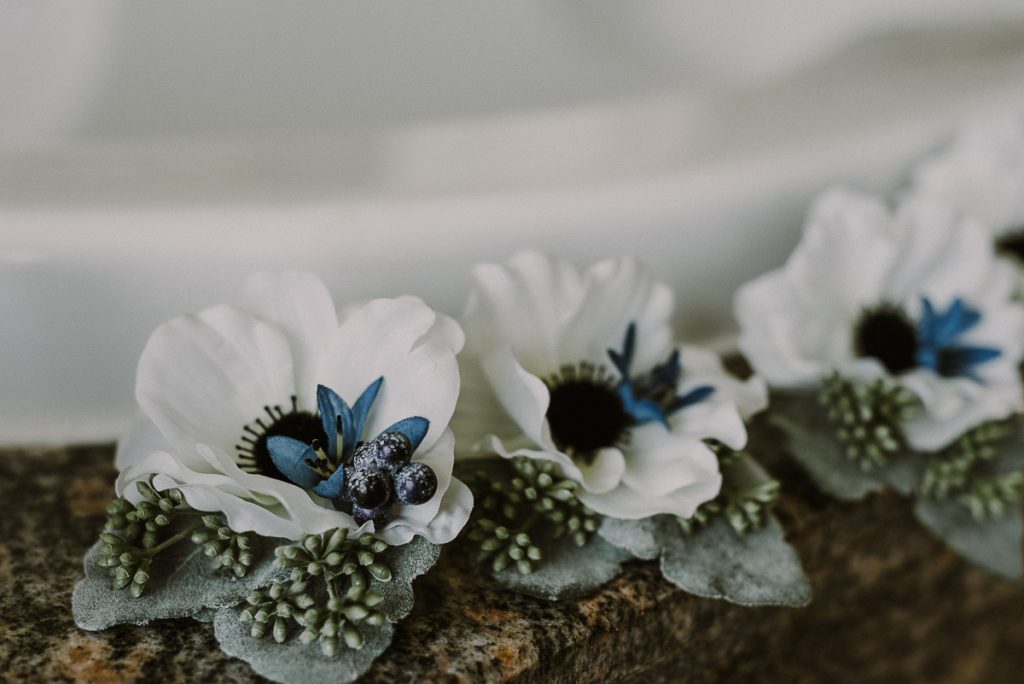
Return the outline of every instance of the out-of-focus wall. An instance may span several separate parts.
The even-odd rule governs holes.
[[[623,251],[639,255],[678,290],[678,330],[691,339],[721,338],[731,332],[730,298],[737,284],[781,262],[795,241],[804,207],[816,191],[837,180],[885,193],[898,185],[908,164],[966,118],[997,109],[1024,109],[1024,4],[1014,1],[719,0],[715,2],[304,3],[183,1],[94,3],[0,0],[0,273],[0,443],[110,439],[123,428],[131,414],[134,364],[150,330],[171,315],[230,298],[247,272],[261,268],[308,267],[326,279],[339,301],[412,292],[450,313],[460,311],[471,264],[500,258],[525,245],[556,250],[580,263]]]

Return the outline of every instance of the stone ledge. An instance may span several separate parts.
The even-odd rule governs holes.
[[[1003,582],[972,568],[918,528],[905,501],[883,494],[856,505],[839,504],[815,494],[800,472],[782,462],[772,468],[787,483],[778,511],[811,579],[816,597],[807,609],[745,608],[686,595],[661,579],[653,563],[631,563],[618,578],[589,598],[554,605],[503,591],[479,573],[455,563],[451,554],[417,584],[417,604],[412,615],[399,626],[394,644],[364,679],[368,682],[582,682],[841,681],[1016,682],[1024,668],[1024,584]],[[81,559],[102,525],[114,481],[111,446],[43,450],[8,450],[0,456],[0,681],[260,681],[244,663],[226,657],[218,649],[209,626],[190,620],[162,621],[147,627],[122,626],[94,634],[76,629],[70,615],[70,592],[81,574]]]

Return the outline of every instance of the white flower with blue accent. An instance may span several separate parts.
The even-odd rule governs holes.
[[[578,500],[598,513],[626,520],[666,513],[689,518],[699,505],[717,496],[722,482],[716,457],[704,440],[716,440],[738,451],[748,440],[743,418],[764,407],[766,391],[760,380],[740,381],[727,374],[716,354],[693,346],[674,347],[670,321],[674,298],[668,286],[654,281],[634,260],[626,258],[602,261],[581,272],[565,261],[534,252],[523,252],[502,265],[487,264],[476,267],[469,301],[462,322],[467,334],[467,347],[461,358],[463,390],[453,423],[459,438],[459,458],[520,456],[554,462],[565,476],[579,483]]]
[[[418,534],[434,544],[451,541],[466,523],[473,502],[468,487],[453,477],[454,437],[448,426],[460,388],[457,356],[464,342],[459,325],[413,298],[380,299],[346,309],[339,315],[326,288],[316,277],[303,272],[259,273],[248,280],[238,305],[220,305],[164,323],[150,337],[139,363],[135,394],[144,415],[117,449],[118,494],[134,497],[134,482],[156,472],[156,487],[179,487],[192,508],[223,513],[234,530],[292,539],[337,528],[369,530],[390,544],[405,544]]]
[[[981,119],[965,127],[948,147],[923,161],[914,171],[912,184],[909,192],[911,196],[947,205],[964,215],[978,220],[990,230],[1001,253],[1014,257],[1018,265],[1024,265],[1024,116],[1008,114]]]
[[[736,295],[735,310],[741,327],[740,348],[756,370],[775,388],[813,387],[832,371],[860,379],[886,377],[910,390],[922,401],[924,412],[903,426],[909,444],[920,451],[939,451],[973,426],[1012,415],[1024,406],[1018,368],[1024,353],[1024,309],[1014,301],[1015,277],[1012,266],[996,257],[990,236],[981,224],[941,204],[922,200],[905,201],[892,212],[882,201],[853,192],[836,190],[824,194],[811,210],[802,239],[784,267],[745,284]]]

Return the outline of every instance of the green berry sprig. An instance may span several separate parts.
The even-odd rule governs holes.
[[[837,437],[847,458],[855,462],[866,472],[887,464],[890,458],[903,452],[906,447],[901,425],[920,411],[920,400],[906,388],[881,378],[865,383],[842,377],[836,372],[823,380],[819,401],[825,407],[829,421],[835,426]]]
[[[205,529],[198,529],[191,534],[191,542],[202,547],[204,554],[212,559],[215,567],[229,570],[238,578],[244,577],[256,561],[252,549],[253,543],[252,535],[235,531],[226,525],[223,516],[214,514],[203,515],[201,521]]]
[[[731,449],[717,440],[704,440],[718,458],[723,478],[722,489],[716,498],[701,505],[691,518],[678,518],[680,526],[685,534],[692,534],[718,517],[724,517],[736,533],[741,535],[760,528],[764,523],[772,507],[778,499],[780,484],[777,480],[761,477],[760,473],[752,472],[750,456],[744,452]]]
[[[388,549],[388,544],[370,534],[364,534],[356,538],[349,537],[348,530],[340,528],[320,535],[306,535],[299,542],[280,546],[275,551],[278,567],[291,570],[288,578],[273,584],[265,590],[253,592],[247,599],[248,606],[242,611],[241,620],[252,624],[251,635],[259,639],[269,632],[278,643],[284,642],[296,626],[302,628],[299,639],[306,644],[317,641],[324,655],[333,656],[338,652],[339,640],[352,649],[361,649],[365,641],[359,625],[379,626],[387,620],[386,615],[376,607],[383,601],[383,596],[370,590],[371,582],[387,583],[393,578],[390,568],[377,557]]]
[[[596,532],[600,517],[581,503],[576,497],[577,483],[562,477],[554,463],[518,457],[495,465],[508,476],[502,476],[491,470],[480,470],[468,478],[476,496],[475,508],[466,537],[477,547],[478,562],[489,564],[493,571],[499,572],[514,564],[520,574],[531,574],[543,558],[538,531],[543,528],[544,540],[567,537],[577,546],[584,546]]]
[[[106,523],[100,535],[101,546],[99,564],[107,568],[115,589],[128,589],[131,596],[138,598],[143,594],[150,578],[153,562],[158,555],[190,536],[195,540],[201,526],[228,532],[217,532],[220,536],[215,553],[207,548],[207,554],[215,559],[215,568],[224,567],[231,569],[237,577],[244,576],[252,563],[249,536],[232,531],[224,525],[222,515],[205,515],[200,522],[193,521],[200,513],[187,506],[182,492],[175,487],[160,491],[156,490],[150,477],[149,481],[138,481],[135,486],[143,499],[134,504],[122,497],[115,498],[108,506]]]
[[[980,520],[1001,515],[1012,506],[1024,499],[1024,474],[1019,469],[1001,473],[990,473],[990,465],[999,453],[1000,445],[1010,437],[1013,429],[1009,421],[990,421],[977,426],[963,435],[949,448],[930,458],[922,479],[921,487],[923,495],[936,499],[955,499],[970,510],[975,519]]]

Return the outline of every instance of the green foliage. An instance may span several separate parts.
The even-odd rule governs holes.
[[[490,470],[481,469],[468,478],[477,499],[466,538],[477,547],[478,562],[487,563],[497,573],[513,564],[521,574],[531,574],[544,556],[538,544],[541,534],[547,539],[569,538],[578,547],[584,546],[598,529],[599,517],[583,505],[576,497],[577,483],[561,477],[554,463],[518,457],[500,463]]]
[[[197,545],[201,545],[205,555],[213,559],[214,567],[230,570],[236,577],[244,577],[255,562],[252,546],[252,534],[236,532],[226,525],[223,515],[209,514],[201,517],[201,521],[205,529],[198,529],[191,534],[191,541]]]
[[[846,458],[858,464],[862,471],[866,472],[886,465],[890,459],[907,449],[900,425],[913,417],[920,411],[920,401],[912,392],[883,378],[879,378],[867,383],[849,379],[834,373],[823,380],[819,401],[825,407],[829,421],[835,426],[836,434]]]
[[[135,504],[122,497],[115,498],[107,508],[107,520],[100,538],[102,544],[99,564],[108,569],[115,590],[127,588],[132,596],[137,598],[142,595],[149,580],[154,558],[190,535],[197,544],[210,540],[206,552],[214,561],[214,568],[228,568],[238,577],[244,576],[254,561],[249,551],[251,540],[248,535],[234,532],[225,526],[221,515],[204,515],[199,522],[194,519],[201,514],[186,505],[181,491],[175,488],[159,491],[152,487],[152,476],[148,482],[140,481],[135,484],[143,499]],[[197,540],[206,531],[197,531],[204,526],[215,531],[215,537],[205,536]]]
[[[1024,473],[1017,469],[1008,472],[992,473],[992,464],[999,455],[1001,446],[1013,434],[1010,421],[991,421],[980,425],[967,432],[951,447],[930,458],[922,479],[922,494],[937,500],[952,499],[967,507],[976,521],[1002,515],[1010,507],[1019,503],[1024,497]]]
[[[320,535],[305,535],[300,542],[278,546],[275,552],[278,566],[291,571],[288,579],[273,584],[265,590],[253,592],[247,599],[248,606],[242,611],[241,621],[252,623],[251,635],[259,639],[269,632],[278,643],[284,643],[296,626],[302,628],[299,638],[305,644],[317,641],[324,655],[333,656],[338,652],[339,640],[349,648],[358,650],[364,645],[364,637],[358,626],[362,623],[377,627],[386,621],[386,614],[375,608],[384,600],[383,596],[370,590],[372,582],[388,583],[392,577],[391,569],[376,557],[390,547],[369,533],[351,539],[346,529],[340,528]]]
[[[779,494],[779,482],[766,476],[753,466],[753,462],[745,452],[733,450],[715,439],[704,441],[717,454],[723,478],[722,490],[716,498],[701,505],[690,519],[678,518],[680,526],[687,535],[707,526],[714,518],[723,517],[737,534],[743,534],[762,527]]]

